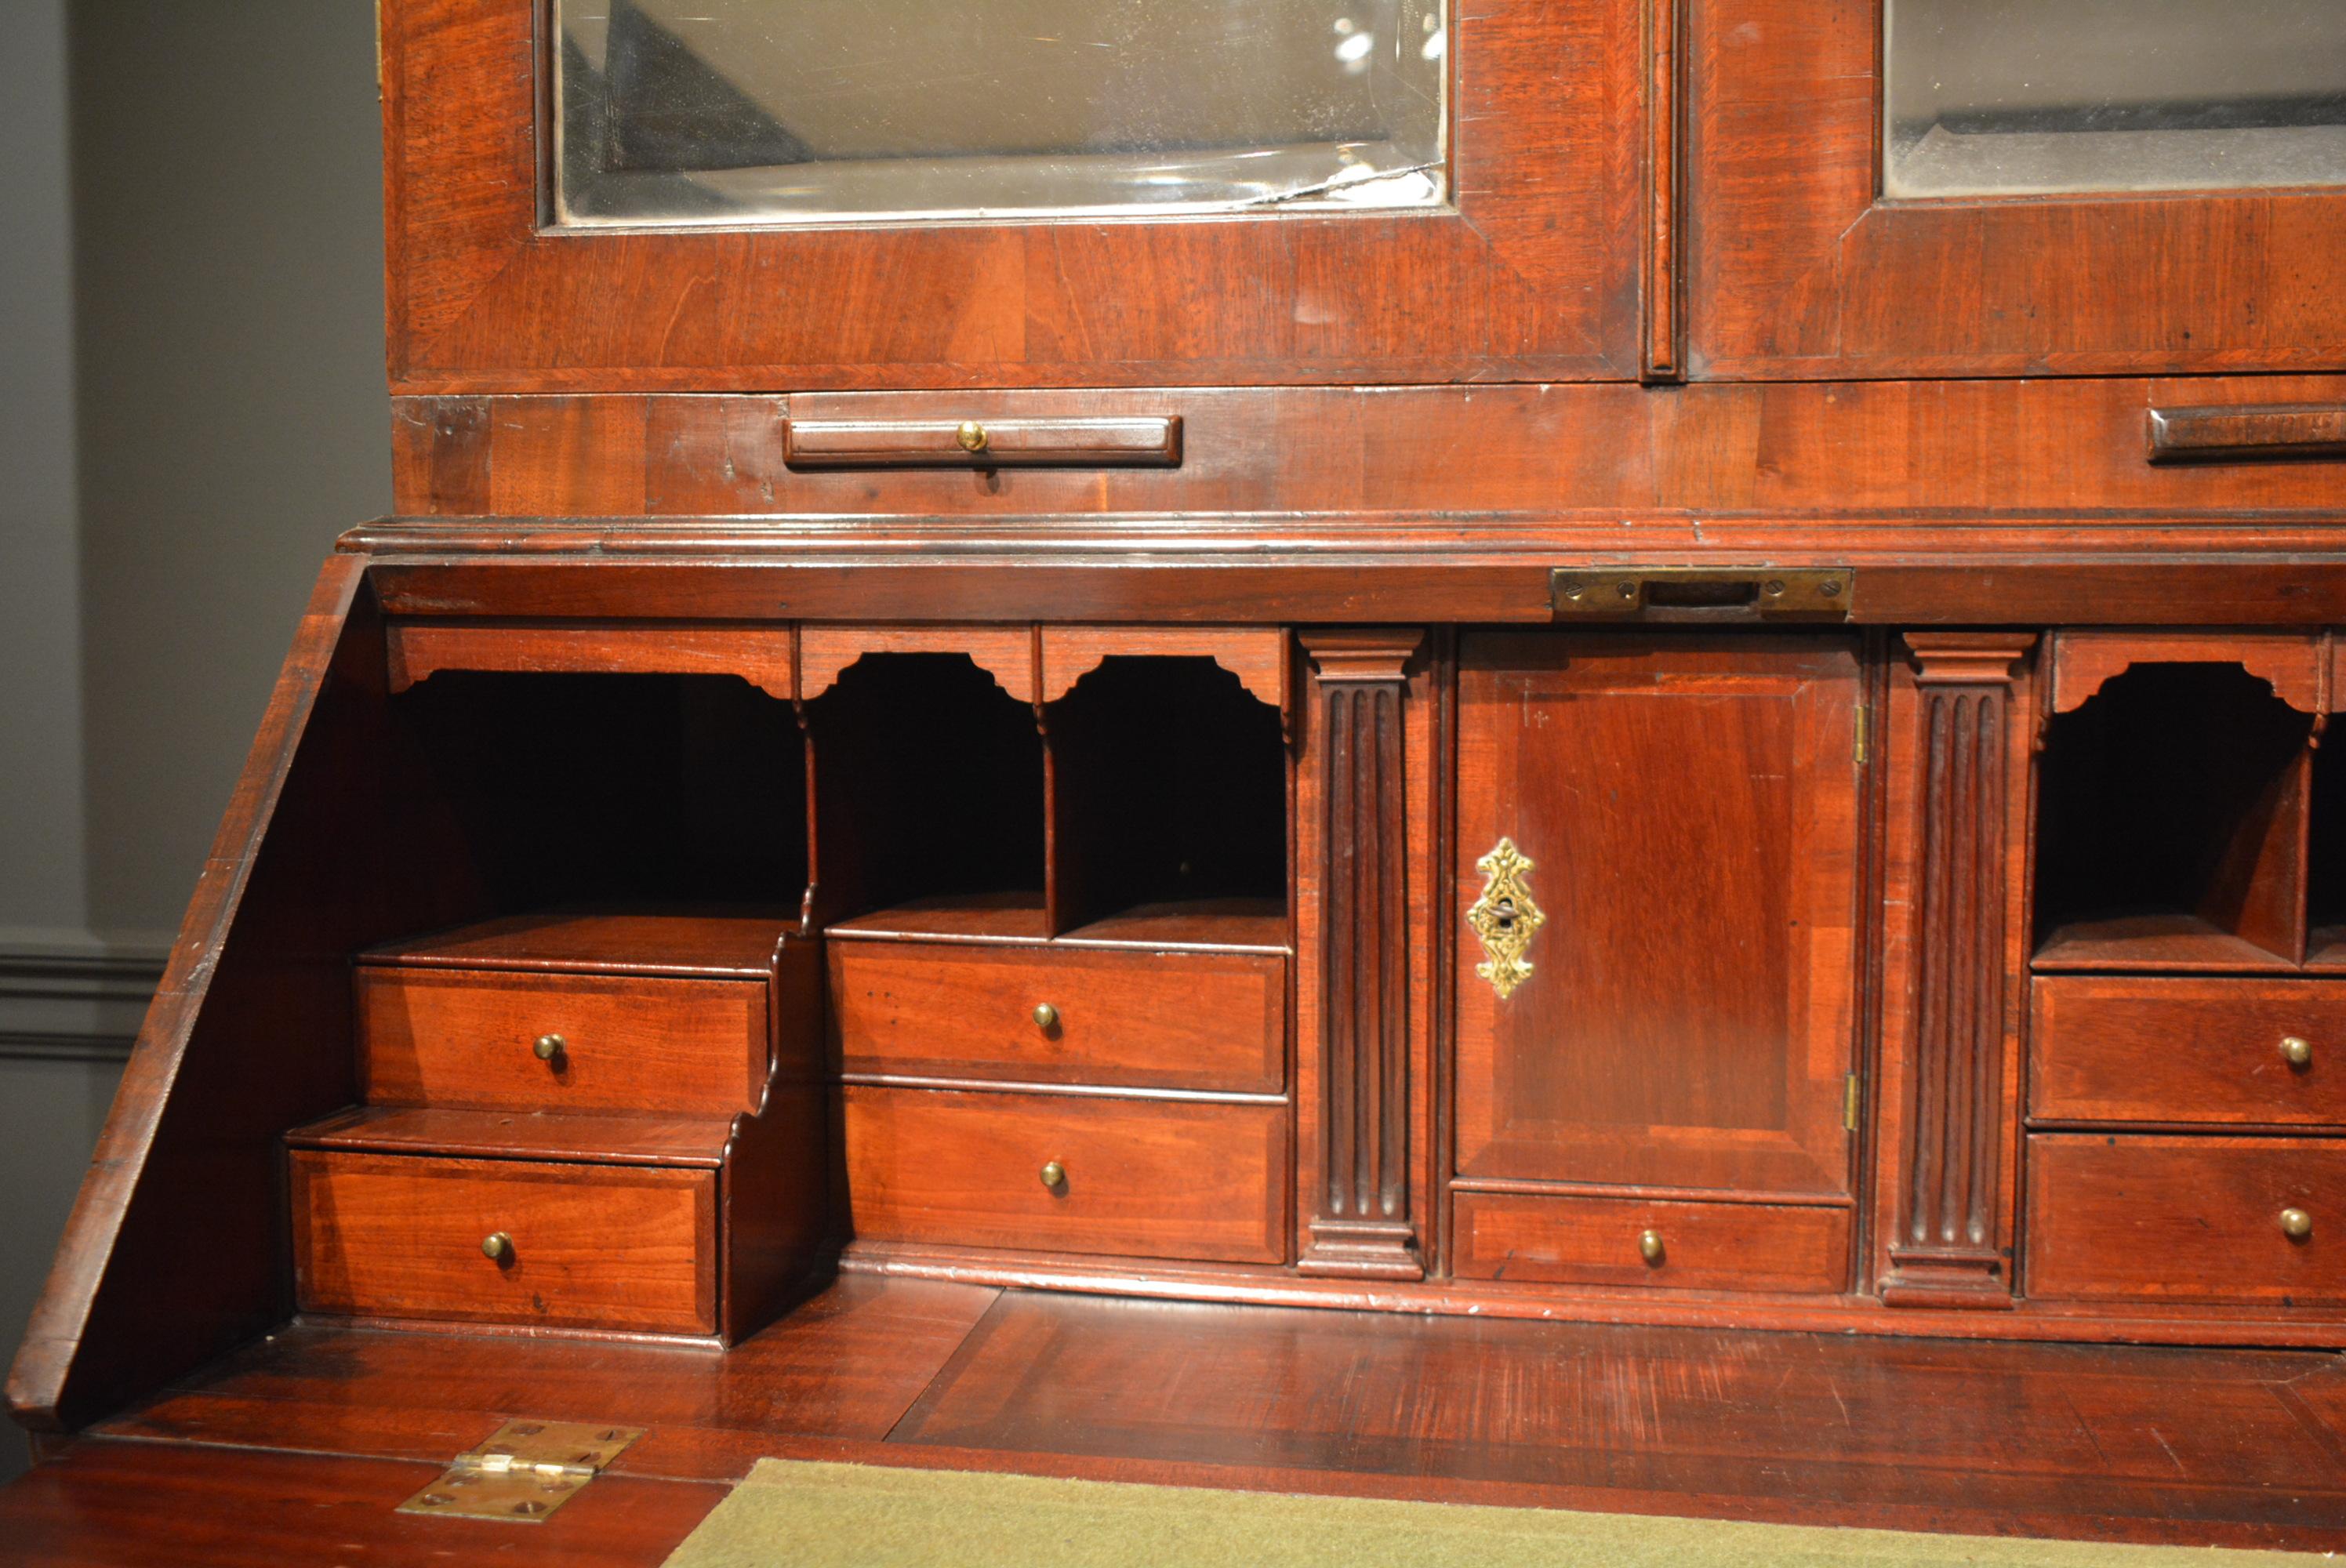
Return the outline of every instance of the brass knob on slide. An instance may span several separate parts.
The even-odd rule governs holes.
[[[484,1255],[493,1260],[502,1262],[511,1257],[514,1249],[512,1239],[507,1232],[498,1231],[485,1237],[481,1244],[481,1249]]]
[[[2292,1067],[2304,1067],[2310,1064],[2312,1049],[2309,1041],[2301,1037],[2292,1035],[2283,1037],[2280,1043],[2280,1051],[2287,1064]]]
[[[989,434],[984,426],[976,421],[964,421],[960,424],[956,433],[957,443],[964,451],[973,453],[984,452],[988,447],[990,440]]]
[[[1032,1016],[1037,1027],[1046,1032],[1056,1029],[1060,1022],[1060,1015],[1057,1009],[1051,1003],[1046,1003],[1037,1005],[1033,1011]]]
[[[2279,1215],[2279,1226],[2284,1235],[2292,1239],[2302,1239],[2310,1236],[2313,1227],[2312,1217],[2302,1208],[2286,1207]]]
[[[564,1035],[549,1033],[537,1037],[533,1047],[534,1054],[538,1060],[550,1062],[564,1053],[566,1044]]]
[[[1666,1249],[1662,1235],[1656,1229],[1647,1229],[1640,1235],[1637,1245],[1640,1256],[1648,1265],[1658,1265],[1663,1260]]]
[[[1042,1166],[1039,1175],[1041,1182],[1046,1188],[1056,1192],[1066,1185],[1066,1172],[1063,1164],[1055,1159],[1047,1162]]]

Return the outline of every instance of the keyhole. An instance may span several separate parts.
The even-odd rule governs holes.
[[[1511,900],[1502,900],[1494,906],[1495,924],[1502,932],[1511,932],[1516,920],[1516,911]]]

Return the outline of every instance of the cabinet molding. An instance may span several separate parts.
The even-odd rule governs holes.
[[[1316,1162],[1307,1165],[1308,1237],[1299,1266],[1303,1273],[1415,1279],[1424,1276],[1410,1181],[1413,1110],[1409,1012],[1407,830],[1404,785],[1403,704],[1409,666],[1423,637],[1412,629],[1307,634],[1300,639],[1311,663],[1324,822],[1320,838],[1319,1009]]]
[[[1909,633],[1912,677],[1893,698],[1893,841],[1885,903],[1906,927],[1902,989],[1911,998],[1894,1031],[1886,1018],[1884,1035],[1903,1094],[1883,1098],[1902,1125],[1903,1141],[1883,1140],[1892,1175],[1882,1212],[1892,1227],[1881,1298],[1890,1306],[1997,1308],[2013,1305],[2010,1256],[2014,1147],[2007,1127],[2016,1111],[2016,996],[2019,981],[2027,733],[2018,667],[2037,641],[2034,634]]]

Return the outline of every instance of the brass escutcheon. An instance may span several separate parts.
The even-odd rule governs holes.
[[[1479,940],[1486,959],[1475,966],[1476,976],[1489,983],[1503,1001],[1534,972],[1523,956],[1545,917],[1534,900],[1523,877],[1535,865],[1505,836],[1475,865],[1486,880],[1482,894],[1468,910],[1464,918]]]

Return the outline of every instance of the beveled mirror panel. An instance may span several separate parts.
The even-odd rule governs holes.
[[[551,220],[560,226],[735,226],[1230,211],[1266,207],[1399,209],[1443,203],[1448,31],[1441,0],[553,0]]]
[[[2333,186],[2346,184],[2346,5],[2338,0],[1887,0],[1884,193],[1893,199]]]

